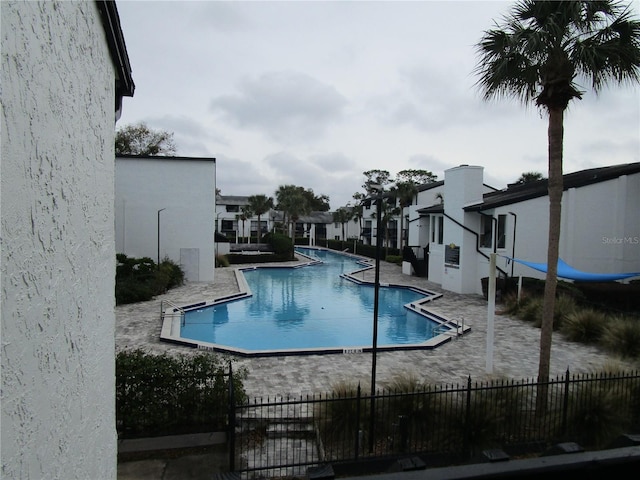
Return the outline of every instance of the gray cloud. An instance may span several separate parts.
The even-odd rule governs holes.
[[[327,154],[320,154],[312,155],[310,158],[312,162],[327,173],[332,175],[344,173],[351,173],[355,171],[359,171],[359,166],[353,160],[342,153],[331,153]]]
[[[445,169],[463,163],[485,166],[486,183],[503,186],[528,170],[546,171],[546,118],[532,105],[526,107],[512,100],[483,101],[474,85],[473,69],[477,60],[473,47],[484,31],[512,7],[509,2],[155,2],[152,9],[147,2],[120,2],[119,9],[137,86],[135,98],[127,99],[120,125],[151,119],[150,126],[174,131],[179,154],[217,157],[219,187],[229,195],[269,194],[286,181],[330,196],[333,209],[345,204],[363,183],[362,172],[375,167],[394,173],[407,168],[426,168],[441,176]],[[585,98],[571,106],[565,118],[565,172],[607,164],[640,161],[640,106],[638,89],[611,87],[598,96],[585,87]],[[450,34],[452,21],[456,26],[456,35]]]
[[[252,163],[227,156],[223,154],[216,154],[216,186],[221,190],[223,195],[242,195],[265,194],[272,197],[274,189],[273,181]]]
[[[264,132],[275,140],[284,142],[313,140],[323,135],[330,123],[340,120],[347,101],[335,88],[304,74],[293,72],[273,72],[264,74],[257,78],[248,78],[238,84],[239,94],[217,96],[211,103],[211,109],[215,112],[221,112],[226,119],[241,128],[255,128]]]
[[[210,151],[206,144],[207,141],[220,145],[226,146],[230,143],[225,137],[206,127],[200,122],[191,117],[184,115],[166,115],[159,117],[155,117],[147,119],[147,124],[152,128],[158,128],[173,133],[177,151],[177,155],[186,156],[211,156]]]
[[[203,125],[191,117],[184,115],[173,116],[175,115],[165,115],[161,117],[153,117],[148,120],[149,125],[155,125],[164,130],[187,137],[203,137],[207,132]]]
[[[246,29],[250,26],[251,22],[241,10],[240,6],[229,2],[210,1],[204,2],[195,2],[195,6],[196,10],[190,18],[190,25],[206,29],[212,32],[220,32],[226,34],[233,34]]]
[[[422,169],[430,171],[438,177],[438,180],[444,180],[444,171],[455,166],[454,164],[441,160],[432,155],[424,154],[418,154],[416,155],[412,155],[409,159],[410,168],[415,169]]]

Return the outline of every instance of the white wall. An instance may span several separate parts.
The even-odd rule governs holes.
[[[444,192],[446,216],[444,220],[444,240],[445,258],[443,264],[442,287],[448,290],[459,293],[476,293],[478,274],[476,252],[477,237],[469,231],[479,232],[480,220],[479,215],[465,212],[463,208],[468,205],[482,201],[483,189],[483,168],[478,166],[471,166],[463,165],[445,171],[445,188]],[[459,263],[457,267],[446,264],[446,245],[454,245],[459,248]]]
[[[491,215],[497,219],[499,215],[506,214],[506,240],[504,249],[497,249],[497,253],[502,256],[497,258],[497,266],[509,274],[513,271],[514,276],[523,276],[544,279],[545,274],[518,263],[513,264],[503,257],[507,256],[533,262],[546,263],[547,254],[548,211],[549,207],[547,195],[525,201],[497,208],[493,211],[484,212]],[[488,259],[478,255],[479,271],[484,272],[481,277],[488,277]],[[493,251],[489,248],[480,249],[487,255]],[[514,229],[515,222],[515,250],[513,249]],[[513,212],[516,216],[509,214]]]
[[[563,193],[560,246],[560,257],[570,265],[579,270],[596,273],[615,273],[640,271],[640,211],[637,207],[640,196],[640,173],[568,190]],[[544,196],[497,208],[487,213],[497,218],[501,214],[507,215],[506,234],[506,244],[504,249],[498,249],[498,254],[538,263],[547,263],[548,197]],[[545,274],[515,262],[512,275],[545,279]],[[498,258],[497,265],[511,275],[512,265],[503,258]],[[488,272],[488,261],[478,255],[479,269]],[[515,239],[515,254],[513,249],[514,221],[516,230]],[[482,249],[487,255],[492,249]]]
[[[114,129],[114,70],[95,2],[4,2],[0,2],[2,41],[2,143],[1,164],[2,292],[1,323],[2,327],[1,476],[8,479],[116,479],[117,438],[115,428],[114,333],[115,250],[113,233]]]
[[[160,261],[168,257],[185,268],[188,281],[214,281],[215,171],[215,159],[172,157],[117,157],[115,184],[116,251],[131,257],[149,257],[158,262],[158,210],[164,209],[160,214]],[[188,254],[198,251],[197,268],[191,270],[185,262]]]
[[[561,228],[560,255],[567,263],[581,270],[603,273],[616,273],[640,270],[640,174],[635,174],[577,189],[570,189],[564,192],[563,201],[563,212]]]
[[[560,257],[573,267],[587,272],[604,273],[638,272],[640,265],[640,174],[633,174],[565,191],[563,195],[560,247]],[[443,245],[430,243],[429,279],[452,291],[470,293],[481,293],[481,277],[488,277],[488,259],[476,251],[476,238],[445,217],[445,233]],[[506,247],[496,251],[500,255],[540,263],[547,263],[548,199],[547,195],[482,212],[497,219],[499,215],[506,215]],[[447,182],[444,191],[446,213],[479,234],[480,230],[480,214],[476,212],[464,212],[463,207],[479,201],[479,190],[486,194],[490,189],[481,185],[482,177],[474,174],[474,167],[453,168],[445,172]],[[496,265],[508,274],[544,279],[546,274],[517,263],[513,264],[503,257],[498,257]],[[411,222],[410,245],[426,245],[431,238],[423,236],[429,231],[427,217]],[[461,269],[452,269],[444,266],[444,248],[451,242],[461,246]],[[419,199],[419,205],[411,208],[410,219],[418,218],[417,209],[432,205],[437,192],[425,191]],[[492,248],[479,248],[486,256],[492,252]],[[516,231],[514,248],[514,225]]]

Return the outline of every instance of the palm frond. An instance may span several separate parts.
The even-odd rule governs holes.
[[[526,103],[535,99],[538,105],[548,106],[565,106],[573,98],[581,98],[581,94],[573,80],[578,76],[588,78],[596,94],[608,81],[623,82],[640,82],[640,22],[632,17],[630,9],[619,2],[608,0],[584,1],[550,1],[520,0],[513,8],[510,15],[504,17],[503,24],[485,32],[481,40],[476,46],[479,57],[478,65],[474,72],[478,77],[476,84],[485,99],[496,97],[511,97]]]

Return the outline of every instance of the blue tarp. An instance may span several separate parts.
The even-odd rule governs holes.
[[[613,274],[591,273],[578,270],[570,266],[561,259],[559,259],[558,262],[557,273],[557,277],[572,280],[588,282],[606,282],[626,279],[640,276],[640,272],[634,272]],[[506,257],[510,260],[517,262],[539,271],[546,273],[547,269],[547,263],[537,263]]]

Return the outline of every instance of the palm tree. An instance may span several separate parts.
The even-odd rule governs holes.
[[[518,184],[524,184],[541,180],[545,179],[543,174],[539,172],[530,171],[528,172],[523,172],[520,176],[515,183]]]
[[[561,203],[563,188],[562,169],[563,147],[563,116],[571,100],[582,98],[583,92],[578,89],[576,78],[587,79],[597,94],[608,83],[637,83],[640,79],[640,21],[632,18],[630,9],[615,1],[548,1],[520,0],[513,8],[511,14],[504,19],[504,24],[485,32],[477,47],[480,57],[476,72],[479,76],[478,84],[486,100],[496,97],[513,97],[525,103],[534,101],[537,106],[548,114],[548,174],[549,220],[547,266],[541,333],[538,377],[541,382],[549,379],[550,360],[559,250]]]
[[[346,207],[341,207],[334,212],[333,213],[333,221],[336,223],[340,223],[342,227],[342,236],[341,240],[344,241],[345,239],[345,223],[349,222],[353,216],[352,210]]]
[[[307,199],[304,193],[304,188],[293,185],[283,185],[285,186],[280,186],[276,192],[277,209],[283,211],[283,224],[289,233],[290,229],[286,227],[292,223],[294,226],[300,216],[310,213],[310,208]]]
[[[355,223],[358,223],[360,233],[362,230],[362,223],[364,207],[363,201],[366,197],[365,193],[357,192],[352,195],[352,197],[355,201],[355,205],[352,210],[353,214],[353,219]]]
[[[262,215],[270,211],[274,206],[274,202],[272,197],[268,197],[263,194],[253,195],[248,198],[248,205],[255,216],[256,214],[258,218],[258,242],[260,242],[262,236],[261,219],[261,215]]]
[[[253,212],[251,210],[249,206],[242,206],[240,210],[241,210],[241,214],[236,214],[236,221],[241,221],[242,223],[242,236],[244,239],[245,229],[245,221],[249,219],[253,216]],[[249,236],[249,244],[250,242],[250,234]]]
[[[396,182],[393,191],[397,196],[399,205],[401,237],[400,250],[403,250],[405,237],[404,222],[404,209],[412,204],[414,197],[418,194],[417,184],[411,181],[406,181],[400,182],[396,180]]]
[[[389,254],[389,224],[395,217],[401,213],[401,209],[393,204],[395,197],[390,197],[384,199],[378,203],[376,207],[381,209],[381,226],[385,234],[385,259]],[[370,214],[372,218],[375,218],[378,212]]]

